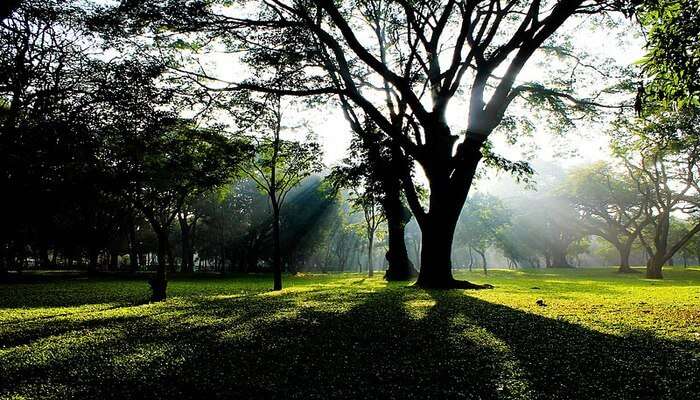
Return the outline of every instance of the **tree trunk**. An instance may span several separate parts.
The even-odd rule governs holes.
[[[131,223],[129,227],[128,236],[129,245],[130,273],[136,273],[139,269],[139,255],[137,238],[137,234],[135,224]]]
[[[477,249],[474,250],[480,255],[480,256],[482,260],[482,265],[485,275],[487,274],[487,263],[485,255],[485,251],[481,251]]]
[[[367,229],[368,239],[368,264],[367,262],[368,277],[373,277],[373,250],[374,234],[374,230],[370,228]]]
[[[168,233],[166,229],[161,229],[156,232],[158,241],[158,262],[155,277],[149,281],[152,291],[151,301],[157,302],[166,300],[167,276],[167,263],[166,258],[168,250]]]
[[[188,222],[186,216],[178,215],[178,219],[181,230],[181,246],[182,256],[181,267],[181,271],[185,273],[192,273],[194,269],[191,234],[192,226]]]
[[[280,234],[280,212],[279,207],[275,200],[273,200],[273,253],[274,251],[273,258],[273,290],[277,291],[282,289],[282,264],[281,257]]]
[[[566,257],[566,248],[569,246],[561,246],[562,248],[558,246],[554,246],[552,250],[551,259],[551,264],[548,266],[551,268],[572,268],[568,261]]]
[[[421,269],[416,284],[424,288],[447,289],[452,288],[477,289],[492,288],[492,285],[478,285],[465,281],[455,280],[452,274],[452,267],[451,256],[454,233],[460,212],[466,200],[481,154],[479,145],[465,152],[463,146],[457,150],[462,153],[469,166],[452,171],[449,166],[445,165],[432,166],[428,169],[424,168],[430,184],[429,211],[419,219],[422,235]],[[436,149],[445,154],[445,159],[449,159],[452,148],[448,127],[444,138],[449,141],[449,145],[436,144]]]
[[[453,235],[456,223],[456,218],[453,222],[445,213],[439,213],[437,210],[428,214],[428,219],[421,225],[422,235],[421,270],[418,277],[417,284],[424,288],[450,288],[454,286],[454,279],[452,273],[451,255]]]
[[[473,256],[473,251],[471,247],[471,245],[468,249],[469,260],[469,264],[468,269],[469,267],[469,272],[472,272],[473,270],[474,259]]]
[[[98,256],[98,252],[97,248],[93,245],[91,245],[88,250],[88,275],[95,275],[97,272]]]
[[[646,269],[646,279],[663,279],[663,275],[662,271],[663,263],[662,257],[656,256],[656,255],[650,259],[647,264]]]
[[[390,171],[391,173],[383,177],[383,183],[385,191],[385,195],[382,202],[382,206],[386,219],[388,231],[388,250],[386,254],[386,259],[389,265],[383,278],[388,281],[406,281],[416,277],[418,273],[409,258],[405,240],[405,227],[412,217],[410,210],[405,206],[401,199],[401,184],[399,179],[401,166],[400,157],[400,150],[395,145],[392,149],[392,161]]]
[[[406,281],[416,277],[418,273],[409,258],[405,240],[405,226],[410,221],[411,217],[410,211],[404,206],[400,199],[400,193],[396,197],[391,199],[387,198],[384,202],[383,208],[385,212],[388,231],[388,250],[386,254],[386,259],[388,263],[388,267],[383,278],[389,281]]]
[[[631,251],[631,243],[625,245],[621,245],[618,249],[620,256],[620,265],[618,271],[620,273],[630,273],[635,271],[631,269],[629,260]]]

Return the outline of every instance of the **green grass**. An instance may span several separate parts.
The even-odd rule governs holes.
[[[493,271],[485,278],[482,273],[461,273],[459,277],[494,284],[497,289],[486,291],[427,291],[352,274],[285,277],[286,290],[269,292],[270,276],[176,279],[170,282],[168,302],[148,305],[148,286],[142,281],[109,279],[49,279],[40,283],[0,285],[0,398],[61,399],[198,398],[282,398],[286,399],[347,398],[602,399],[700,399],[700,269],[669,269],[663,282],[646,280],[641,274],[619,275],[611,269],[579,270]],[[542,299],[548,306],[539,307],[535,300]]]

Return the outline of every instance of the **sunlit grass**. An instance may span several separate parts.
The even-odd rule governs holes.
[[[283,292],[270,292],[271,278],[265,275],[173,279],[169,285],[169,301],[148,305],[148,286],[143,281],[107,279],[93,280],[76,279],[0,286],[0,398],[142,398],[145,392],[159,398],[365,398],[369,397],[462,398],[699,398],[700,387],[700,268],[667,269],[665,281],[645,280],[642,274],[619,275],[612,269],[547,270],[459,272],[458,278],[495,284],[496,289],[484,291],[424,291],[404,283],[387,283],[378,276],[371,279],[357,274],[287,275]],[[535,304],[541,298],[546,307]]]

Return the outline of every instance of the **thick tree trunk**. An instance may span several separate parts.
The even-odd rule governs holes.
[[[167,263],[166,259],[169,245],[168,244],[168,235],[167,230],[161,230],[156,232],[158,240],[158,262],[155,276],[149,281],[152,291],[151,301],[157,302],[166,300],[167,276]]]
[[[629,260],[631,251],[631,243],[628,245],[623,245],[618,248],[620,256],[620,263],[618,271],[620,273],[628,273],[635,272],[630,266]]]
[[[646,278],[651,279],[663,279],[662,266],[663,268],[663,262],[660,257],[654,256],[648,262],[646,268]]]
[[[490,285],[478,285],[465,281],[459,281],[454,279],[452,272],[451,254],[453,237],[458,215],[448,219],[449,215],[434,214],[427,219],[421,228],[423,232],[422,237],[421,268],[416,284],[422,288],[439,289],[461,288],[466,289],[481,289],[493,287]]]
[[[418,220],[422,233],[421,268],[416,285],[425,288],[447,289],[452,288],[477,289],[492,288],[492,285],[478,285],[465,281],[458,281],[453,278],[451,256],[454,233],[460,212],[465,202],[481,156],[481,142],[477,141],[466,145],[460,145],[457,149],[458,158],[465,164],[456,169],[449,163],[441,161],[423,166],[429,181],[430,194],[429,201],[429,211]],[[441,120],[433,128],[444,132],[435,136],[435,142],[430,144],[439,160],[449,160],[452,156],[454,139],[445,123]]]
[[[572,268],[568,261],[566,257],[566,248],[569,246],[561,246],[562,248],[558,246],[554,246],[552,250],[551,257],[551,264],[548,266],[551,268]]]
[[[388,231],[388,250],[386,254],[386,259],[388,263],[388,267],[383,278],[389,281],[407,281],[417,276],[417,272],[413,264],[409,259],[405,239],[405,226],[410,220],[411,216],[410,211],[405,208],[400,199],[400,194],[396,194],[396,198],[387,198],[384,202],[383,208],[385,212]]]
[[[416,277],[418,273],[409,258],[405,240],[405,227],[412,217],[410,210],[405,206],[401,198],[401,184],[399,178],[401,165],[400,156],[400,150],[395,145],[392,149],[392,161],[390,171],[391,173],[383,177],[385,193],[382,204],[386,219],[388,231],[388,250],[386,254],[386,259],[389,264],[384,276],[387,281],[406,281]]]

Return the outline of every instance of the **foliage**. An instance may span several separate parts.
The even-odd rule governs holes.
[[[700,34],[700,6],[695,0],[656,0],[644,2],[638,13],[640,21],[647,31],[647,53],[642,61],[643,72],[651,79],[644,89],[646,112],[653,112],[656,108],[681,110],[700,106]]]

